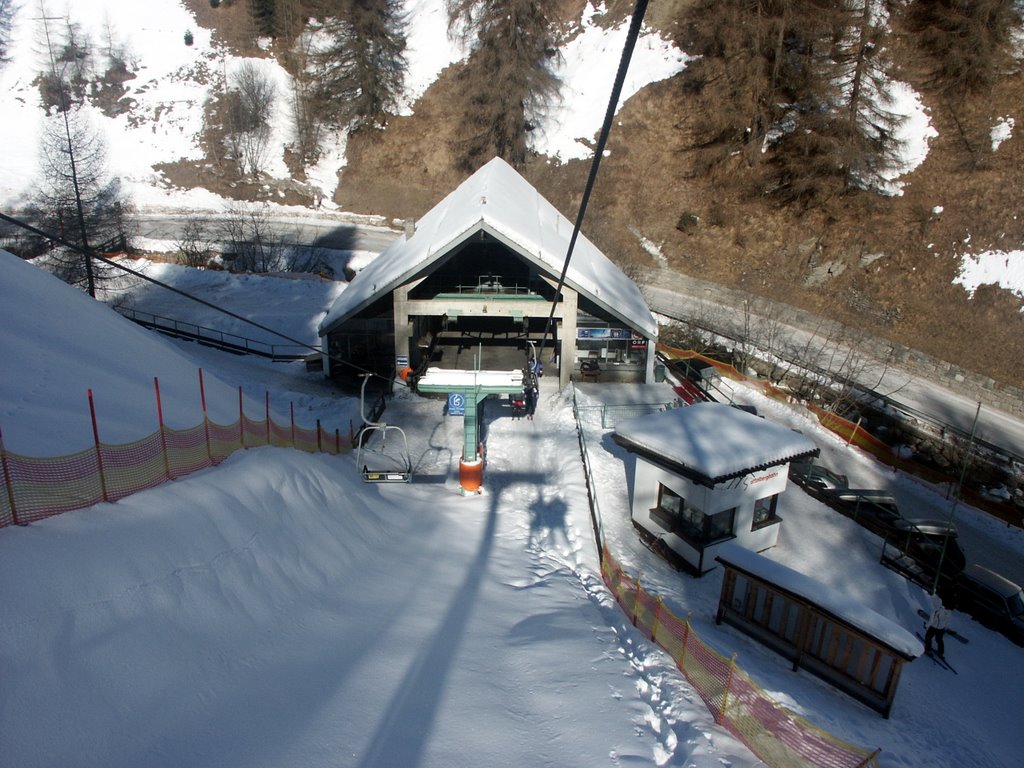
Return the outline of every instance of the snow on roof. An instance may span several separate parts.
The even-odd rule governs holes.
[[[523,389],[523,370],[504,371],[443,369],[432,367],[421,377],[417,385],[420,389],[427,388],[454,391],[477,387],[510,392]]]
[[[321,321],[318,332],[323,335],[362,309],[382,293],[390,291],[477,232],[484,230],[547,273],[556,276],[561,273],[574,225],[508,164],[499,158],[494,158],[473,174],[419,220],[413,237],[396,241],[355,277]],[[636,285],[581,233],[577,240],[566,276],[566,284],[583,294],[610,313],[649,338],[657,336],[657,323]]]
[[[816,454],[818,449],[806,436],[737,408],[722,403],[704,402],[685,407],[638,417],[617,425],[615,434],[632,447],[665,459],[709,480],[713,484],[760,469],[782,464],[802,456]]]
[[[907,629],[864,605],[817,580],[733,543],[726,543],[717,550],[716,559],[795,595],[806,599],[838,618],[855,627],[888,646],[893,650],[911,658],[919,657],[923,650],[922,642]]]

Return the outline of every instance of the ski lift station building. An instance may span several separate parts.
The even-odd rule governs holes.
[[[584,362],[587,369],[600,368],[604,381],[652,382],[657,323],[635,283],[582,234],[578,236],[560,294],[557,290],[574,225],[508,164],[495,157],[457,187],[352,279],[318,326],[326,374],[341,382],[363,369],[389,379],[408,368],[418,373],[429,367],[502,370],[523,368],[532,343],[541,341],[554,307],[553,321],[540,357],[546,375],[566,385]]]
[[[695,574],[702,574],[715,567],[715,556],[724,544],[732,542],[757,553],[777,544],[782,519],[777,510],[778,497],[787,487],[789,462],[818,455],[818,447],[804,435],[724,403],[704,402],[630,419],[616,426],[614,440],[629,452],[631,459],[626,465],[632,521],[642,535],[659,540]]]

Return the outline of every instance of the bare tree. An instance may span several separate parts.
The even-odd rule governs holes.
[[[271,221],[267,204],[233,203],[227,210],[222,220],[222,236],[226,250],[234,257],[231,266],[232,271],[261,273],[283,271],[286,266],[285,248]]]
[[[69,110],[84,102],[91,73],[92,50],[90,41],[79,25],[68,17],[64,17],[61,25],[51,24],[56,18],[47,15],[45,3],[39,1],[39,18],[41,35],[40,46],[40,55],[43,65],[38,85],[43,103],[47,109]]]
[[[527,155],[527,135],[535,126],[558,93],[559,80],[553,69],[557,54],[550,5],[529,0],[448,0],[450,29],[459,30],[473,41],[473,51],[459,78],[468,100],[463,119],[468,135],[462,155],[462,164],[466,170],[474,170],[496,154],[515,167],[524,167]]]
[[[268,74],[252,60],[245,60],[234,73],[229,90],[225,95],[227,103],[227,140],[231,157],[242,175],[259,175],[266,162],[272,130],[270,124],[276,96],[276,89]]]
[[[110,177],[106,162],[106,150],[101,136],[90,126],[81,112],[76,110],[54,114],[45,122],[40,147],[40,183],[31,204],[32,215],[39,227],[87,251],[124,249],[127,239],[127,207],[122,197],[118,179]],[[107,271],[81,252],[57,247],[53,252],[56,273],[69,283],[85,286],[95,296],[95,282],[107,278]]]
[[[213,245],[208,236],[206,224],[194,215],[188,215],[180,238],[176,244],[178,262],[186,266],[197,268],[206,267],[210,262],[213,252]]]
[[[324,109],[319,97],[319,85],[314,76],[314,53],[315,37],[314,30],[304,30],[297,38],[284,57],[285,64],[292,75],[291,109],[295,135],[295,140],[291,147],[303,165],[315,163],[319,156],[322,134],[324,126]]]

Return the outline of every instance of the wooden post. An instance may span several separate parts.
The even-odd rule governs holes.
[[[294,403],[292,400],[290,403],[291,437],[292,448],[295,449],[295,436],[296,430],[294,408]]]
[[[268,447],[271,443],[271,422],[269,400],[270,402],[269,391],[265,391],[265,440]]]
[[[244,407],[242,386],[240,385],[238,389],[239,399],[239,418],[240,440],[240,444],[243,449],[246,448],[245,442]]]
[[[161,442],[165,477],[170,481],[171,476],[167,445],[166,441],[165,430],[162,412],[162,406],[159,387],[158,378],[154,376],[154,382],[158,419],[158,424]]]
[[[12,516],[12,522],[16,525],[20,524],[18,520],[13,484],[6,451],[3,443],[2,434],[2,430],[0,430],[0,463],[4,476],[4,483]]]
[[[89,404],[94,440],[94,444],[96,453],[102,497],[103,501],[109,501],[107,490],[103,463],[101,446],[98,431],[98,426],[96,417],[92,390],[88,388],[87,393]]]
[[[213,464],[212,452],[210,439],[209,422],[207,412],[203,374],[202,368],[199,368],[198,370],[203,421],[205,437],[206,449],[207,455],[211,465]]]
[[[319,418],[316,421],[317,445],[317,451],[322,453],[322,439],[321,422]]]
[[[850,445],[854,439],[857,433],[858,429],[863,417],[859,417],[849,438],[846,445]]]

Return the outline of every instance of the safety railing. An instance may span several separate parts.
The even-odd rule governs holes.
[[[273,344],[252,339],[189,322],[150,313],[123,306],[112,307],[121,315],[144,327],[175,337],[197,341],[207,346],[241,354],[250,354],[268,358],[275,361],[292,361],[305,359],[313,354],[312,347],[306,347],[294,344]]]

